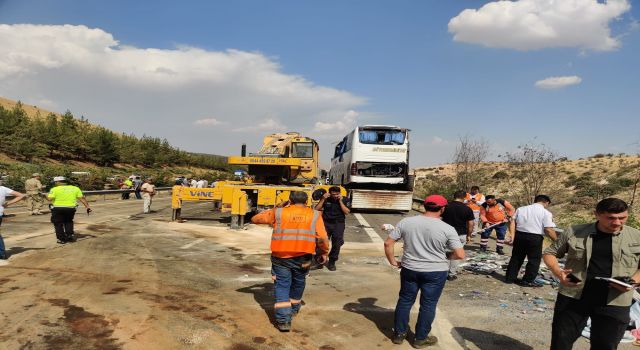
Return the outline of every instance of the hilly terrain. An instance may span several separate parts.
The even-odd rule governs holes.
[[[185,152],[169,144],[167,140],[148,136],[138,137],[132,134],[116,133],[101,126],[90,123],[84,118],[77,119],[69,110],[62,114],[53,112],[34,106],[0,97],[0,176],[5,184],[17,190],[22,190],[25,179],[35,172],[43,173],[44,182],[50,181],[52,177],[62,175],[74,179],[86,189],[100,189],[116,178],[136,174],[153,177],[160,186],[171,185],[176,176],[198,177],[209,180],[229,178],[230,174],[226,157],[214,155]],[[72,175],[82,173],[81,177]]]
[[[593,220],[593,211],[597,202],[604,198],[614,196],[633,204],[629,221],[630,225],[640,228],[639,182],[640,176],[640,156],[621,154],[597,154],[593,156],[576,160],[569,160],[565,158],[546,164],[547,180],[538,193],[551,196],[553,203],[549,209],[554,213],[554,219],[559,226],[565,227],[571,224],[585,223]],[[516,206],[530,204],[531,198],[524,195],[525,177],[521,168],[505,162],[482,162],[474,172],[477,180],[472,184],[480,187],[483,194],[492,194],[499,198],[504,198]],[[445,164],[439,166],[414,169],[416,176],[415,195],[421,197],[431,193],[452,194],[456,189],[456,164]]]

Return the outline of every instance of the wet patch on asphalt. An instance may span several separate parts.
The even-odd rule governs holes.
[[[87,230],[90,231],[101,233],[106,233],[114,231],[118,231],[121,229],[119,228],[110,226],[103,224],[91,224],[86,227]]]
[[[47,346],[47,349],[58,349],[81,348],[108,350],[114,350],[121,349],[122,344],[117,342],[117,339],[113,338],[114,326],[119,322],[116,320],[108,321],[105,316],[91,313],[87,311],[83,308],[69,303],[69,299],[47,299],[51,305],[64,308],[63,317],[59,318],[59,323],[41,322],[41,324],[52,327],[64,327],[63,329],[43,335],[43,339]]]

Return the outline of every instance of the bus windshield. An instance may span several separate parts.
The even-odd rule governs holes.
[[[394,144],[397,145],[404,144],[405,138],[405,132],[398,130],[387,130],[383,129],[381,130],[370,129],[366,130],[359,130],[359,139],[360,143],[365,144],[385,144],[390,145]]]

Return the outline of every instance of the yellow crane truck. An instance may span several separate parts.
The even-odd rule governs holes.
[[[272,207],[281,202],[287,200],[291,191],[306,191],[309,195],[309,206],[316,200],[320,189],[328,190],[329,185],[319,185],[319,175],[318,156],[319,148],[317,142],[296,132],[270,134],[265,137],[261,149],[256,153],[246,154],[246,146],[243,145],[241,155],[229,157],[227,162],[231,165],[242,165],[247,167],[247,177],[241,181],[221,181],[213,188],[194,188],[179,186],[174,187],[172,196],[173,220],[179,219],[182,201],[211,201],[223,212],[231,213],[231,228],[243,228],[245,214],[258,211]],[[347,195],[344,188],[343,195]]]

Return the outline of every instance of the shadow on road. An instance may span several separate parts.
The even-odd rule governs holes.
[[[35,250],[42,250],[46,248],[27,248],[19,246],[14,246],[7,250],[6,251],[7,255],[10,256],[16,255],[22,253],[26,251]]]
[[[479,350],[500,350],[504,349],[515,350],[533,350],[533,347],[525,344],[513,338],[503,335],[485,331],[463,327],[455,327],[452,332],[457,341],[466,349],[465,342],[473,343]],[[456,336],[456,331],[459,337]]]
[[[385,308],[375,305],[377,298],[359,298],[357,302],[348,303],[343,306],[343,310],[355,313],[360,314],[375,324],[381,333],[390,338],[392,337],[393,333],[394,310]]]
[[[264,311],[272,324],[275,324],[275,319],[273,311],[274,298],[273,295],[273,283],[261,283],[242,288],[236,290],[237,292],[253,294],[254,299],[260,306]]]

